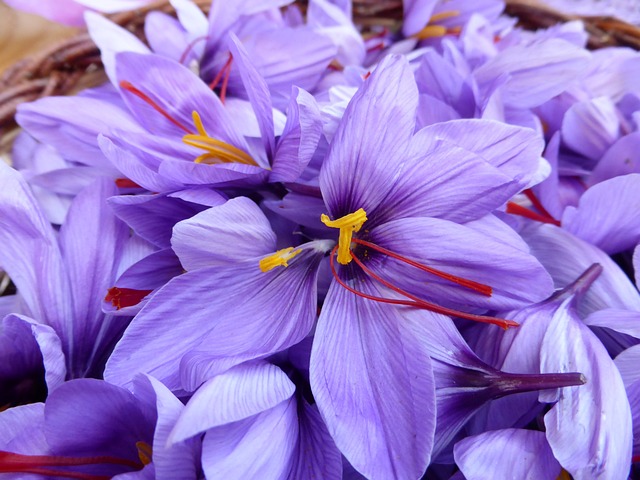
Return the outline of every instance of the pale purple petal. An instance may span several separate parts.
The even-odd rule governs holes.
[[[187,220],[183,220],[174,226],[171,244],[184,268],[188,271],[211,266],[233,265],[239,261],[260,257],[275,251],[276,245],[275,235],[268,220],[258,206],[251,200],[245,197],[237,197],[219,206],[208,209]]]
[[[295,391],[295,387],[282,370],[274,365],[262,362],[248,362],[237,366],[209,380],[197,389],[177,421],[169,439],[170,443],[180,442],[212,428],[246,419],[272,408],[290,398]]]
[[[417,88],[407,61],[403,57],[389,56],[382,61],[352,99],[334,136],[331,147],[320,174],[320,185],[331,216],[335,218],[355,211],[361,207],[368,213],[374,210],[387,195],[397,174],[397,170],[390,165],[390,160],[400,162],[414,129],[414,119],[418,101]]]
[[[429,462],[435,424],[435,393],[430,361],[427,353],[408,329],[395,307],[361,298],[346,290],[334,281],[327,295],[318,323],[311,356],[310,381],[315,400],[330,433],[342,453],[357,470],[368,478],[418,478],[423,474]],[[380,295],[366,280],[358,279],[356,288],[369,294]]]
[[[599,160],[588,179],[589,184],[592,185],[614,177],[626,175],[632,173],[640,173],[640,132],[634,132],[619,139],[609,148]]]
[[[291,460],[297,443],[298,427],[295,398],[291,397],[272,408],[247,419],[215,428],[206,433],[203,444],[202,467],[207,478],[265,478],[283,480],[287,478]]]
[[[45,438],[43,429],[44,423],[44,403],[36,403],[27,405],[13,407],[0,413],[0,449],[22,454],[41,454],[49,449]]]
[[[632,336],[640,339],[640,312],[613,308],[611,309],[604,309],[593,313],[584,319],[584,323],[591,327],[603,327],[608,328],[617,332]]]
[[[638,193],[640,189],[640,174],[635,173],[619,177],[613,178],[600,183],[588,189],[581,197],[578,207],[567,207],[562,218],[562,226],[574,235],[599,247],[610,255],[634,247],[640,242],[640,197]]]
[[[456,463],[467,480],[483,480],[489,478],[514,478],[526,480],[556,480],[561,473],[561,466],[554,457],[543,432],[515,429],[506,429],[487,432],[476,436],[466,438],[455,445],[454,452]]]
[[[631,411],[620,374],[601,342],[565,303],[550,325],[544,339],[541,351],[541,372],[582,372],[588,382],[582,386],[561,388],[559,401],[545,416],[546,436],[555,456],[563,467],[576,479],[603,478],[626,478],[629,470],[632,446]]]

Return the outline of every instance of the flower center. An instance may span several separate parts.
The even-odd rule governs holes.
[[[339,241],[330,254],[330,265],[333,276],[340,285],[352,293],[367,299],[385,303],[415,307],[454,317],[464,318],[470,320],[498,325],[505,329],[519,325],[514,321],[482,315],[471,314],[435,304],[422,299],[408,292],[386,280],[368,267],[362,259],[355,255],[351,248],[353,244],[366,248],[364,256],[366,260],[368,249],[382,254],[413,267],[451,282],[485,296],[491,296],[493,291],[490,286],[451,274],[417,262],[371,242],[352,237],[359,231],[367,220],[366,212],[361,208],[356,211],[332,221],[327,215],[321,214],[321,221],[329,227],[340,229]],[[373,280],[405,298],[388,298],[373,296],[360,291],[350,286],[341,279],[334,263],[336,252],[338,264],[347,265],[352,261],[356,263],[360,270]]]
[[[353,233],[359,231],[364,223],[367,219],[366,212],[361,208],[356,211],[335,220],[331,220],[327,215],[321,214],[321,220],[326,226],[339,229],[338,255],[337,260],[339,264],[346,265],[352,261],[351,249],[351,245]]]
[[[161,106],[146,94],[136,87],[127,81],[121,81],[120,86],[125,90],[140,98],[174,125],[183,130],[186,134],[182,137],[182,141],[186,144],[203,150],[207,153],[198,156],[194,161],[196,163],[214,164],[227,163],[237,163],[249,165],[258,166],[255,160],[248,154],[242,150],[230,144],[217,139],[212,138],[206,131],[203,125],[200,115],[195,111],[192,112],[192,118],[197,134],[174,117]]]
[[[430,19],[428,24],[420,31],[412,35],[412,37],[418,40],[424,40],[430,38],[442,37],[448,34],[457,35],[461,32],[461,27],[454,27],[448,28],[442,25],[434,24],[439,21],[459,16],[460,12],[458,11],[446,11],[433,15]]]
[[[284,249],[279,250],[273,254],[260,260],[259,267],[262,272],[267,272],[271,270],[276,267],[281,266],[288,267],[288,261],[298,255],[303,250],[299,249],[294,251],[293,248],[295,247],[289,247]]]

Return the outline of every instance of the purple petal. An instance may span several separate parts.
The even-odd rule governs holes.
[[[115,196],[109,199],[109,204],[113,209],[116,215],[129,225],[137,234],[154,245],[161,248],[169,247],[173,228],[175,224],[200,212],[203,208],[199,205],[172,198],[159,194],[139,195]],[[224,202],[221,197],[220,203]]]
[[[109,360],[104,376],[112,383],[126,385],[137,372],[149,373],[160,380],[173,390],[180,388],[179,361],[189,351],[204,352],[210,359],[219,373],[246,360],[263,357],[284,349],[302,340],[310,331],[316,316],[316,279],[318,263],[324,252],[311,252],[306,250],[291,260],[288,267],[275,269],[263,274],[258,267],[258,259],[227,267],[210,267],[192,271],[175,278],[156,293],[132,322]]]
[[[428,24],[438,0],[432,0],[423,1],[419,0],[403,0],[404,19],[402,32],[406,36],[410,36],[417,33]]]
[[[640,312],[618,309],[605,309],[593,313],[584,319],[584,323],[591,327],[603,327],[608,328],[617,332],[632,336],[640,339]]]
[[[144,27],[145,36],[151,48],[154,52],[172,59],[178,61],[182,60],[182,57],[188,47],[188,42],[186,39],[186,31],[177,19],[167,14],[157,11],[150,11],[145,18]],[[193,59],[193,55],[188,55],[187,59]]]
[[[363,299],[349,292],[334,281],[331,286],[322,309],[316,332],[311,356],[310,381],[315,400],[330,433],[342,453],[357,470],[368,478],[418,478],[423,474],[429,462],[435,424],[435,394],[430,362],[427,353],[404,325],[403,321],[395,307]],[[368,294],[380,295],[366,280],[356,280],[358,289]]]
[[[281,369],[273,365],[262,362],[248,362],[232,368],[206,382],[195,392],[175,425],[170,438],[171,443],[180,442],[212,428],[246,419],[272,408],[290,398],[295,390],[295,386]]]
[[[188,271],[206,267],[232,265],[240,261],[263,256],[276,250],[276,239],[268,219],[253,201],[245,197],[238,197],[218,206],[206,210],[175,225],[171,242],[172,247],[178,256],[183,267]]]
[[[292,465],[289,478],[293,479],[312,478],[337,479],[342,478],[342,455],[335,445],[315,405],[310,405],[301,395],[298,400],[299,438],[296,454],[292,460]]]
[[[479,480],[489,478],[516,478],[525,480],[555,480],[560,474],[562,468],[554,457],[543,432],[515,429],[508,429],[488,432],[462,440],[455,445],[454,452],[456,463],[467,480]]]
[[[287,121],[275,152],[270,178],[270,182],[292,182],[297,180],[310,161],[316,151],[322,130],[321,114],[315,99],[307,92],[294,86],[292,90],[291,99],[287,111]]]
[[[295,398],[291,397],[272,408],[247,419],[209,430],[204,437],[203,446],[202,465],[206,478],[270,478],[277,479],[286,478],[290,467],[291,458],[295,451],[298,434],[298,427]]]
[[[541,372],[582,372],[588,381],[582,386],[562,388],[558,402],[545,416],[546,436],[555,456],[563,467],[575,478],[593,478],[603,475],[609,478],[626,478],[630,466],[632,445],[631,412],[621,377],[615,365],[599,340],[564,303],[564,314],[556,315],[545,336],[541,351]]]
[[[162,384],[151,376],[142,376],[136,379],[135,388],[136,397],[146,396],[151,403],[155,403],[158,418],[155,427],[152,449],[153,453],[153,464],[158,478],[196,479],[198,474],[197,469],[199,449],[198,442],[194,441],[184,442],[177,444],[170,444],[168,440],[172,430],[185,408],[181,401],[177,398]]]
[[[418,100],[417,88],[408,64],[403,57],[391,56],[384,59],[355,95],[351,101],[335,134],[331,147],[320,174],[320,185],[331,216],[336,218],[362,208],[368,213],[376,208],[388,193],[398,172],[389,165],[390,158],[399,161],[414,130],[414,121]]]
[[[275,148],[275,139],[271,98],[267,84],[250,60],[247,52],[238,38],[232,32],[228,45],[240,72],[241,79],[258,121],[263,144],[268,158],[271,162]]]
[[[56,237],[49,223],[44,217],[28,186],[21,175],[3,162],[0,162],[0,243],[3,247],[0,251],[0,263],[15,284],[28,309],[28,313],[39,321],[52,326],[60,334],[70,331],[73,318],[69,285]]]
[[[590,56],[587,51],[560,39],[552,38],[527,45],[516,45],[507,48],[485,63],[474,72],[474,76],[479,85],[485,89],[500,76],[508,74],[508,79],[502,91],[503,98],[506,104],[518,108],[529,108],[537,106],[557,95],[566,89],[570,83],[580,76],[589,65]]]
[[[117,193],[117,189],[113,183],[103,179],[96,182],[78,195],[71,206],[65,222],[60,231],[60,245],[67,268],[70,286],[74,294],[72,298],[74,312],[69,327],[60,333],[63,340],[71,344],[74,371],[69,373],[74,377],[85,377],[104,352],[104,348],[111,348],[116,336],[120,335],[126,323],[115,318],[105,321],[100,300],[113,284],[121,252],[129,235],[126,225],[118,219],[107,205],[106,198]]]
[[[640,241],[640,198],[637,193],[640,189],[640,174],[633,174],[613,178],[600,183],[590,188],[582,195],[578,207],[567,207],[562,218],[563,227],[578,237],[595,245],[610,254],[616,253],[636,246]]]
[[[553,291],[551,278],[539,262],[531,255],[506,242],[488,236],[479,231],[445,220],[430,218],[406,218],[389,222],[372,230],[369,235],[371,242],[420,263],[454,275],[490,286],[492,290],[491,296],[485,296],[380,254],[371,257],[370,268],[390,282],[421,297],[439,304],[467,310],[472,306],[486,309],[497,310],[514,308],[545,299]]]
[[[5,451],[9,451],[21,454],[41,454],[49,449],[44,434],[44,404],[40,403],[26,405],[13,407],[0,413],[0,448]]]
[[[620,135],[620,123],[616,106],[610,98],[600,97],[592,100],[575,103],[564,115],[561,132],[564,143],[573,150],[590,159],[599,160]]]
[[[116,55],[120,52],[136,52],[142,54],[150,53],[149,48],[131,32],[114,23],[102,15],[90,12],[84,16],[87,23],[87,28],[92,39],[101,51],[101,59],[108,77],[114,86],[118,86],[116,71],[117,66]]]
[[[563,288],[580,276],[587,268],[596,263],[601,265],[603,269],[602,274],[595,281],[580,303],[579,310],[581,316],[585,317],[593,312],[608,308],[615,308],[640,311],[640,296],[636,288],[622,270],[603,252],[597,248],[552,225],[536,225],[526,229],[521,232],[523,236],[530,246],[533,253],[540,261],[553,277],[556,288]]]
[[[640,173],[640,132],[634,132],[619,139],[606,151],[593,170],[588,180],[591,185],[601,182],[608,179],[633,173]]]

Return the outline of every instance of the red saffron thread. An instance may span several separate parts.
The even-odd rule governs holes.
[[[222,78],[222,83],[220,93],[220,99],[223,104],[226,98],[226,92],[230,75],[233,57],[230,52],[227,60],[216,76],[210,84],[209,86],[213,91],[216,87]]]
[[[127,307],[136,305],[153,290],[140,290],[125,288],[121,288],[114,286],[109,289],[107,294],[104,299],[106,301],[111,303],[118,310]]]
[[[427,266],[398,254],[385,248],[364,240],[356,239],[352,239],[352,242],[362,245],[387,255],[395,259],[426,272],[447,280],[487,296],[492,296],[492,288],[487,285],[450,274],[434,268]]]
[[[169,121],[176,126],[184,131],[188,134],[193,134],[193,132],[186,127],[184,125],[174,118],[165,110],[153,100],[149,96],[127,81],[121,81],[120,86],[125,90],[131,93],[140,98],[144,101],[155,110],[165,117]]]
[[[131,180],[127,178],[116,178],[115,181],[116,186],[120,188],[142,188],[141,186]]]
[[[528,209],[516,203],[512,202],[508,202],[507,205],[506,212],[512,214],[517,215],[536,221],[555,225],[560,227],[560,222],[552,217],[539,214]]]
[[[182,54],[179,60],[179,63],[183,64],[186,59],[187,56],[197,43],[201,42],[200,41],[208,39],[208,35],[204,35],[206,36],[202,36],[198,37],[191,41],[185,50]]]
[[[391,284],[378,276],[365,266],[356,256],[351,253],[352,258],[365,273],[388,288],[410,299],[410,300],[391,299],[369,295],[354,289],[341,280],[337,272],[334,259],[338,246],[335,246],[330,255],[330,266],[334,277],[340,285],[352,293],[361,297],[371,300],[389,304],[408,306],[422,309],[450,316],[457,317],[479,322],[497,325],[505,329],[520,325],[516,322],[509,320],[479,315],[470,314],[434,304],[421,299]]]

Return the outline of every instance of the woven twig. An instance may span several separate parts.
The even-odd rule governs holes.
[[[104,81],[104,76],[94,74],[102,68],[99,51],[85,31],[52,47],[33,58],[22,60],[6,71],[0,78],[0,131],[5,131],[13,126],[16,109],[20,103],[34,100],[50,95],[67,94],[75,89],[95,86]],[[506,13],[518,18],[521,26],[531,29],[545,28],[558,23],[578,19],[583,21],[589,36],[589,47],[595,49],[610,46],[627,46],[640,50],[640,28],[610,17],[588,17],[565,14],[543,5],[537,0],[507,0]],[[402,0],[353,0],[354,22],[365,28],[375,25],[397,27],[402,18]],[[175,10],[166,0],[131,11],[110,15],[110,19],[142,38],[145,16],[151,9],[175,15]],[[212,0],[193,0],[203,11],[207,11]]]

